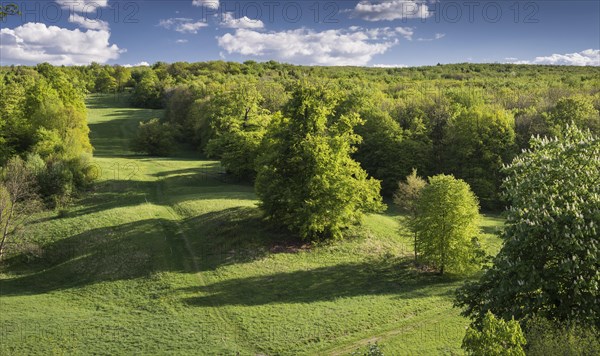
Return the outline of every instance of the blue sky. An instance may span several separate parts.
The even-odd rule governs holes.
[[[400,66],[432,65],[438,63],[483,62],[588,65],[600,65],[600,1],[451,1],[415,0],[281,1],[171,0],[47,0],[43,1],[17,1],[23,14],[9,17],[0,23],[0,57],[3,65],[48,62],[59,65],[85,64],[93,62],[128,65],[183,61],[191,62],[224,59],[234,61],[254,60],[259,61],[274,60],[297,64],[321,65]]]

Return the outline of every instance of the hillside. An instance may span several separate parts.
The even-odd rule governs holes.
[[[467,322],[452,305],[453,292],[465,279],[414,271],[409,263],[412,253],[410,236],[403,234],[398,213],[391,208],[385,214],[369,216],[363,230],[353,232],[355,237],[346,241],[320,245],[300,245],[282,232],[270,230],[262,223],[252,186],[237,184],[223,175],[218,161],[198,161],[190,151],[168,158],[153,158],[132,155],[127,145],[139,121],[164,115],[161,110],[127,108],[125,97],[93,96],[87,99],[91,143],[95,147],[94,164],[100,180],[93,191],[60,215],[52,211],[36,216],[31,232],[37,244],[31,246],[31,255],[38,255],[28,265],[12,261],[0,274],[0,351],[4,354],[199,354],[347,354],[368,342],[377,341],[388,354],[420,354],[461,353],[460,344]],[[490,216],[484,220],[488,253],[498,252],[499,240],[492,235],[503,221]]]

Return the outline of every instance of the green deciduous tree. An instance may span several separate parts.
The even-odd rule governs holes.
[[[139,82],[136,84],[131,97],[131,102],[134,106],[138,107],[151,108],[155,109],[162,108],[163,105],[162,100],[162,85],[155,71],[151,70],[145,70],[141,75]]]
[[[362,122],[356,113],[336,117],[335,109],[339,101],[339,92],[322,84],[302,84],[297,87],[287,108],[285,117],[277,114],[265,138],[262,154],[257,161],[258,173],[256,181],[256,191],[261,201],[260,205],[267,217],[275,223],[284,226],[297,233],[304,239],[319,239],[329,237],[340,238],[344,228],[360,221],[365,212],[379,211],[384,207],[380,193],[380,182],[368,177],[366,172],[350,156],[355,150],[354,146],[360,142],[360,136],[355,134],[353,128]]]
[[[443,163],[446,171],[467,182],[480,200],[484,208],[498,208],[500,196],[500,187],[502,180],[501,168],[504,163],[509,161],[514,157],[515,147],[514,116],[507,111],[497,108],[482,106],[475,106],[459,109],[456,115],[451,119],[446,127],[443,142],[445,148],[442,152]]]
[[[169,125],[165,123],[161,123],[159,119],[155,118],[145,122],[140,122],[139,124],[137,136],[131,141],[131,148],[134,152],[145,153],[152,156],[168,156],[172,151],[175,144],[173,137],[173,131]]]
[[[559,99],[555,105],[546,116],[548,125],[553,136],[561,136],[566,126],[572,124],[582,128],[589,128],[593,130],[597,133],[600,133],[600,113],[594,106],[592,100],[586,97],[577,96],[573,97]]]
[[[478,222],[480,218],[477,199],[466,182],[447,175],[439,175],[429,178],[429,184],[422,190],[418,204],[418,214],[414,226],[418,236],[418,243],[422,261],[438,269],[442,275],[447,270],[458,272],[466,271],[477,265],[481,255],[477,239],[480,233]]]
[[[497,319],[492,313],[488,311],[485,316],[482,322],[481,328],[468,327],[462,343],[462,347],[468,355],[481,356],[494,355],[501,356],[526,356],[523,347],[526,343],[526,340],[518,322],[513,319],[508,322],[501,319]]]
[[[406,177],[406,182],[399,182],[397,191],[394,195],[394,203],[407,213],[409,214],[408,221],[408,225],[414,237],[414,246],[415,262],[417,261],[418,255],[418,232],[415,224],[418,216],[418,203],[421,196],[422,190],[426,187],[427,183],[426,181],[417,175],[417,170],[413,168],[413,172],[410,175]]]
[[[507,178],[503,184],[510,206],[503,235],[504,245],[491,266],[477,283],[468,284],[459,291],[457,304],[465,309],[463,314],[477,320],[489,310],[505,319],[514,316],[519,319],[534,315],[562,321],[575,321],[590,325],[600,325],[600,305],[599,301],[600,267],[600,139],[571,126],[561,139],[533,139],[531,145],[532,149],[521,154],[506,169]]]
[[[210,139],[206,148],[206,152],[209,156],[220,158],[222,164],[227,170],[238,178],[252,180],[255,175],[255,160],[259,153],[259,149],[271,117],[268,110],[261,108],[262,96],[251,82],[242,85],[238,85],[232,90],[215,97],[212,101],[213,109],[211,120],[211,125],[214,132],[214,137]]]

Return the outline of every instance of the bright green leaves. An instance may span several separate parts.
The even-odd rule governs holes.
[[[501,319],[497,319],[489,310],[482,321],[481,330],[471,327],[468,328],[461,347],[470,355],[481,356],[486,355],[525,356],[523,346],[527,343],[518,321],[513,320],[506,322]]]
[[[417,243],[419,247],[420,260],[424,263],[434,267],[442,273],[447,270],[455,272],[464,272],[476,267],[482,256],[477,239],[480,233],[478,222],[480,218],[477,199],[466,182],[444,174],[429,178],[429,184],[422,189],[417,205],[418,214],[414,223],[414,228],[417,233]]]
[[[228,172],[240,179],[253,180],[256,174],[255,167],[255,161],[259,153],[261,143],[271,119],[269,112],[261,107],[262,97],[253,83],[247,83],[230,88],[231,90],[214,97],[211,104],[215,111],[210,119],[210,123],[214,137],[209,140],[206,151],[209,156],[220,158],[222,164]]]
[[[600,139],[573,127],[568,127],[562,139],[533,139],[531,145],[533,149],[518,156],[505,171],[507,175],[504,185],[506,196],[511,205],[507,213],[507,222],[503,233],[505,242],[491,269],[487,271],[478,283],[468,285],[460,291],[457,304],[465,308],[464,314],[477,319],[489,310],[506,319],[514,315],[518,319],[536,314],[549,318],[598,325],[600,318],[599,290],[600,278],[600,235],[598,229],[600,222]]]
[[[173,128],[167,123],[161,123],[157,117],[146,122],[140,122],[139,125],[137,135],[131,142],[131,149],[135,152],[145,153],[152,156],[168,156],[175,145]]]
[[[335,113],[336,105],[340,102],[334,89],[319,85],[304,84],[297,88],[287,109],[286,117],[276,115],[264,141],[261,155],[257,162],[258,173],[256,181],[256,189],[261,201],[261,207],[269,218],[276,224],[284,226],[308,240],[313,240],[331,237],[340,238],[344,229],[351,225],[359,222],[365,212],[373,212],[382,210],[384,206],[380,195],[380,182],[368,177],[366,172],[350,156],[361,139],[354,131],[354,127],[363,122],[357,114],[350,114],[337,117]]]

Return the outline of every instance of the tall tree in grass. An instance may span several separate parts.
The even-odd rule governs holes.
[[[354,131],[354,127],[363,122],[357,114],[336,115],[336,107],[340,101],[339,90],[320,84],[304,84],[298,85],[286,110],[286,117],[276,114],[263,143],[262,154],[257,161],[256,191],[261,201],[260,205],[270,220],[299,234],[303,239],[314,240],[331,237],[340,239],[344,228],[360,221],[365,212],[376,212],[384,208],[380,194],[380,182],[369,176],[351,156],[361,139]]]
[[[518,156],[506,169],[507,178],[504,183],[504,189],[510,205],[503,234],[504,244],[493,264],[478,282],[467,285],[459,291],[457,305],[464,308],[464,315],[479,321],[488,310],[508,321],[513,315],[517,320],[536,315],[554,320],[600,326],[600,139],[573,127],[568,127],[560,139],[532,138],[531,149]]]
[[[418,236],[418,242],[423,262],[438,269],[441,275],[448,269],[457,272],[462,272],[470,269],[476,265],[482,254],[477,239],[480,233],[479,224],[479,208],[477,199],[466,182],[447,175],[440,175],[429,178],[429,184],[422,191],[418,203],[418,214],[414,226]]]
[[[414,248],[415,262],[417,261],[418,255],[418,232],[415,225],[418,215],[418,204],[422,191],[426,187],[427,182],[417,175],[417,170],[413,169],[412,174],[406,177],[406,182],[400,182],[398,185],[398,189],[394,196],[394,203],[397,205],[408,214],[408,225],[414,237]]]

